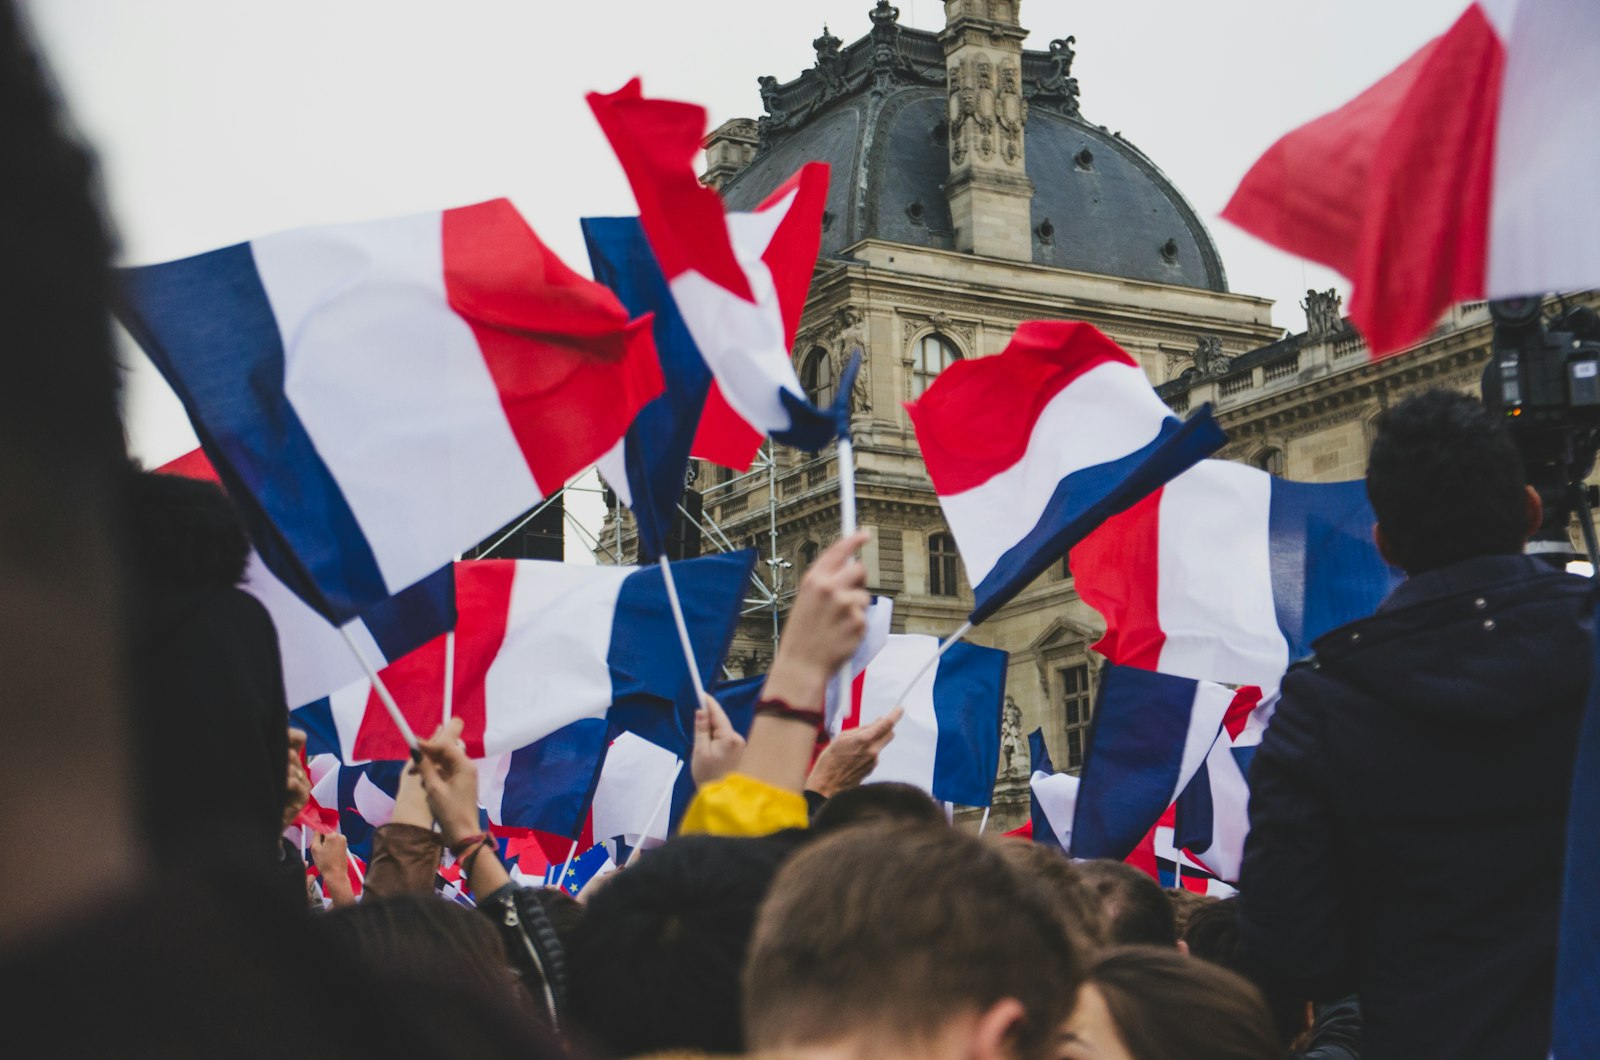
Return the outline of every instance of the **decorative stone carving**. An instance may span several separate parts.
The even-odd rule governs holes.
[[[1006,59],[999,66],[999,93],[996,119],[999,126],[1002,157],[1009,163],[1015,165],[1021,158],[1023,146],[1023,134],[1027,111],[1027,104],[1021,94],[1018,68],[1012,60]]]
[[[1071,69],[1075,56],[1075,36],[1069,36],[1049,42],[1050,71],[1036,80],[1030,98],[1035,102],[1048,102],[1058,112],[1069,117],[1080,116],[1078,80],[1071,76]]]
[[[1343,331],[1342,300],[1335,287],[1325,291],[1307,290],[1306,299],[1300,304],[1306,314],[1308,339],[1315,340],[1327,338]]]
[[[844,73],[845,61],[841,50],[842,40],[831,33],[825,23],[822,35],[812,41],[816,54],[815,69],[822,80],[822,100],[830,100],[848,91],[848,86]]]
[[[764,75],[757,78],[763,107],[772,126],[781,126],[788,120],[789,114],[781,105],[778,100],[778,82],[776,77],[769,75]]]
[[[1203,336],[1198,341],[1197,346],[1192,356],[1195,366],[1203,377],[1211,378],[1226,374],[1230,369],[1232,359],[1222,351],[1220,339],[1214,336]]]
[[[872,46],[872,73],[875,91],[884,91],[896,82],[915,82],[921,79],[910,60],[901,53],[899,44],[901,29],[898,23],[900,9],[886,0],[877,0],[877,4],[869,14],[873,27],[871,32]]]
[[[998,104],[993,65],[986,59],[979,58],[976,63],[975,106],[975,121],[977,132],[977,155],[986,162],[993,157],[995,149],[995,135]]]
[[[1022,715],[1014,699],[1007,694],[1004,703],[1001,722],[1000,741],[1001,745],[1000,764],[1000,776],[1005,777],[1028,777],[1030,768],[1027,746],[1022,731]]]

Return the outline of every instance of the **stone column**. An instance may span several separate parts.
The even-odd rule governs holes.
[[[945,187],[954,225],[956,249],[986,256],[1024,261],[1031,260],[1030,208],[1033,186],[1025,171],[1024,134],[1027,106],[1021,91],[1022,43],[1028,32],[1019,25],[1020,0],[945,0],[946,26],[940,38],[946,54],[950,175]]]

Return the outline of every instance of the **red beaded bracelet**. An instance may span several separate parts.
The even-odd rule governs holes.
[[[448,847],[451,853],[458,861],[474,846],[492,840],[492,836],[486,832],[463,837]]]
[[[802,722],[820,729],[824,720],[823,712],[818,710],[809,710],[797,708],[776,697],[760,699],[754,707],[754,715],[759,716],[764,715]]]

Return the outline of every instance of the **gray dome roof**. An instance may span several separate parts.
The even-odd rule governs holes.
[[[752,209],[808,160],[826,161],[832,168],[821,253],[834,258],[860,239],[871,238],[950,250],[954,234],[943,185],[949,173],[943,52],[934,33],[886,24],[836,54],[836,67],[822,73],[827,35],[819,39],[819,66],[782,86],[768,80],[762,93],[769,113],[761,122],[762,143],[754,159],[720,189],[731,209]],[[1025,128],[1026,171],[1035,188],[1031,209],[1033,262],[1094,273],[1220,291],[1228,289],[1221,259],[1203,223],[1175,187],[1148,158],[1122,138],[1078,116],[1076,81],[1067,88],[1052,54],[1025,51],[1022,74],[1030,105]]]

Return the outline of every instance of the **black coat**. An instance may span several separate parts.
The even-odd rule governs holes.
[[[1591,584],[1523,556],[1489,556],[1418,575],[1401,585],[1372,617],[1333,631],[1316,641],[1314,659],[1286,676],[1280,705],[1252,766],[1249,832],[1241,882],[1241,946],[1264,986],[1321,1001],[1359,992],[1364,1022],[1362,1058],[1544,1057],[1548,1051],[1560,887],[1576,737],[1590,679],[1595,601]]]

